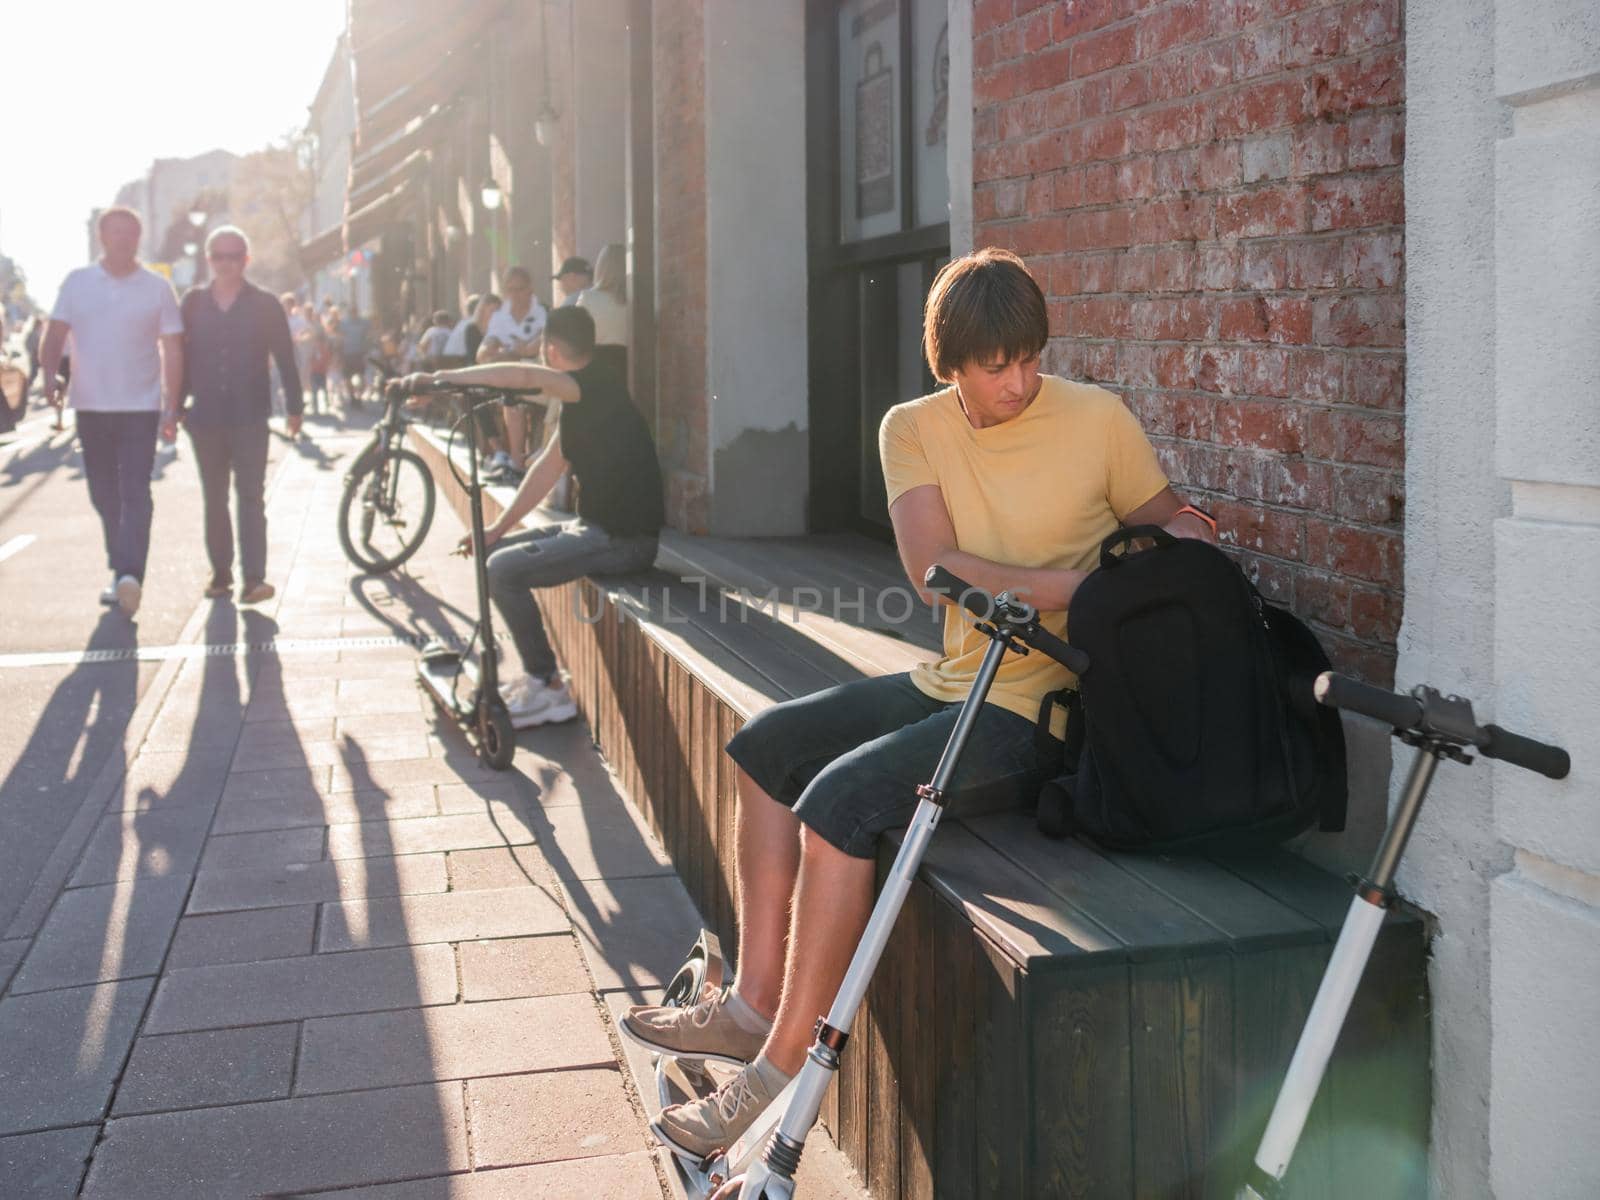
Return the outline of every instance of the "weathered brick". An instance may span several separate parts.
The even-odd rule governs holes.
[[[1347,463],[1396,468],[1403,466],[1403,424],[1394,414],[1338,410],[1314,412],[1311,419],[1309,451],[1315,456]]]
[[[1306,89],[1298,80],[1272,80],[1250,86],[1224,97],[1216,103],[1213,130],[1217,137],[1237,136],[1291,125],[1305,115]]]
[[[1301,454],[1305,447],[1305,411],[1298,406],[1270,401],[1246,400],[1226,400],[1216,403],[1214,440],[1226,445],[1265,449],[1288,454]]]
[[[1333,481],[1332,511],[1350,521],[1362,524],[1400,526],[1404,516],[1404,484],[1400,470],[1335,464],[1329,466]]]
[[[1310,229],[1320,231],[1399,224],[1403,219],[1403,180],[1399,174],[1388,173],[1379,175],[1360,174],[1316,181],[1311,192]]]
[[[1287,286],[1286,250],[1282,243],[1272,242],[1246,242],[1240,248],[1239,282],[1241,286],[1261,290],[1279,290]]]
[[[1384,354],[1380,355],[1350,355],[1346,360],[1345,393],[1349,402],[1371,408],[1400,409],[1404,401],[1404,360],[1397,355]]]
[[[1290,243],[1286,249],[1287,287],[1298,290],[1336,287],[1341,283],[1342,245],[1338,239],[1302,239]]]
[[[1355,347],[1404,346],[1404,301],[1396,295],[1376,294],[1317,299],[1313,303],[1313,334],[1316,344]]]
[[[1216,232],[1219,237],[1255,237],[1274,236],[1298,232],[1306,228],[1306,192],[1298,185],[1268,187],[1221,197],[1216,207]]]
[[[1305,521],[1305,560],[1308,564],[1322,567],[1360,580],[1380,583],[1398,579],[1401,560],[1401,540],[1399,534],[1335,523],[1308,516]]]
[[[1366,109],[1387,107],[1401,103],[1404,95],[1404,76],[1402,55],[1399,50],[1389,50],[1357,60],[1337,63],[1318,70],[1309,84],[1307,101],[1314,115],[1346,115]]]
[[[1284,28],[1284,68],[1303,67],[1338,57],[1343,49],[1342,13],[1336,8],[1319,8],[1297,15],[1286,22]]]
[[[1293,144],[1291,173],[1296,177],[1331,174],[1345,169],[1350,134],[1346,125],[1323,122],[1297,126],[1293,132]]]
[[[1310,343],[1313,330],[1313,310],[1311,302],[1299,298],[1258,296],[1246,299],[1224,301],[1219,307],[1218,336],[1224,340],[1266,341],[1296,343]]]
[[[1244,550],[1270,555],[1276,558],[1297,560],[1300,556],[1302,518],[1298,515],[1253,505],[1214,501],[1212,510],[1219,522],[1219,531],[1226,529],[1229,544]]]
[[[1348,132],[1348,164],[1351,169],[1375,168],[1398,165],[1402,162],[1404,150],[1404,124],[1401,114],[1394,111],[1359,115],[1351,119],[1344,127]]]
[[[1129,23],[1081,37],[1071,46],[1071,73],[1074,78],[1082,78],[1133,61],[1137,47],[1137,26]]]
[[[1289,393],[1294,399],[1307,402],[1333,403],[1343,398],[1343,380],[1345,365],[1342,356],[1322,350],[1292,350],[1289,357]]]
[[[1350,607],[1350,628],[1353,635],[1359,638],[1390,645],[1395,643],[1401,619],[1402,607],[1401,597],[1391,592],[1377,589],[1359,588],[1352,593]]]
[[[1346,285],[1357,288],[1384,289],[1397,287],[1401,276],[1403,237],[1399,232],[1354,235],[1344,239],[1342,251],[1342,272]]]
[[[1394,44],[1400,40],[1400,0],[1353,0],[1343,8],[1343,39],[1345,53],[1356,54],[1375,48]]]

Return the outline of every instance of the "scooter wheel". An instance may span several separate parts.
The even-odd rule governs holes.
[[[508,713],[501,704],[480,705],[478,717],[479,756],[486,765],[495,770],[505,770],[510,766],[515,752],[515,732]]]

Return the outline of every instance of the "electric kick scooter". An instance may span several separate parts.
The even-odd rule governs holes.
[[[1440,759],[1447,758],[1470,765],[1469,749],[1555,779],[1565,778],[1570,766],[1567,751],[1507,731],[1495,725],[1478,726],[1469,700],[1418,685],[1409,696],[1391,693],[1327,671],[1317,678],[1314,692],[1318,702],[1390,724],[1395,737],[1417,750],[1394,818],[1379,847],[1367,877],[1352,879],[1356,892],[1247,1178],[1237,1200],[1280,1200],[1288,1194],[1283,1182],[1388,907],[1394,902],[1393,878]]]
[[[817,1022],[814,1041],[803,1068],[735,1144],[703,1160],[676,1157],[690,1195],[698,1200],[790,1200],[805,1141],[816,1122],[825,1092],[837,1070],[856,1015],[931,838],[943,814],[945,794],[1002,659],[1008,650],[1023,654],[1037,649],[1080,675],[1088,668],[1088,657],[1039,625],[1036,610],[1006,592],[992,598],[935,564],[925,576],[927,590],[958,602],[977,619],[977,630],[992,639],[930,782],[917,788],[920,800],[829,1013]],[[708,989],[724,986],[724,964],[716,937],[705,931],[669,987],[664,1003],[692,1007]],[[703,1096],[719,1082],[704,1061],[657,1056],[657,1086],[663,1105]]]
[[[417,667],[418,680],[437,705],[475,742],[480,759],[495,771],[509,768],[515,753],[515,733],[507,707],[500,694],[498,678],[498,651],[493,631],[484,541],[483,501],[476,415],[479,409],[538,395],[541,389],[508,389],[431,383],[404,391],[404,379],[386,385],[395,394],[423,395],[445,393],[464,395],[468,409],[452,427],[445,460],[469,498],[470,532],[476,590],[477,622],[465,648],[457,649],[436,638],[422,646]],[[469,474],[463,479],[451,453],[456,430],[465,424]],[[470,656],[474,641],[480,646],[476,661]]]

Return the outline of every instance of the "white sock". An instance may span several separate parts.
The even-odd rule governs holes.
[[[724,1003],[724,1008],[737,1026],[745,1032],[754,1035],[764,1035],[770,1032],[772,1021],[764,1017],[743,999],[735,986]]]
[[[770,1097],[776,1097],[790,1081],[791,1077],[775,1066],[765,1054],[760,1054],[751,1065],[755,1074]]]

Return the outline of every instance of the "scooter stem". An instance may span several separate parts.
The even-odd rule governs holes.
[[[838,1066],[838,1051],[847,1037],[931,838],[943,814],[944,792],[949,784],[1009,643],[1003,634],[991,641],[930,783],[922,795],[825,1022],[832,1029],[835,1046],[826,1045],[821,1035],[813,1044],[793,1090],[789,1104],[769,1146],[761,1171],[747,1174],[740,1200],[758,1200],[764,1187],[769,1197],[786,1197],[793,1193],[793,1175],[807,1136],[815,1124],[827,1088]]]
[[[482,499],[483,491],[479,471],[479,452],[476,413],[469,410],[467,424],[470,472],[470,515],[472,544],[477,595],[480,650],[478,678],[478,696],[493,695],[498,692],[497,656],[491,619]]]

